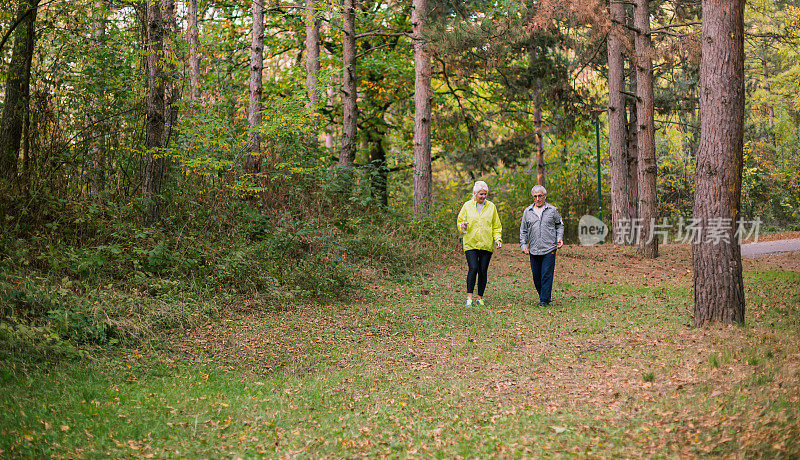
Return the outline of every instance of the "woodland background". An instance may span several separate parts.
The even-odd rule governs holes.
[[[788,0],[744,0],[376,1],[281,3],[252,0],[0,0],[0,457],[274,458],[319,457],[800,457],[800,253],[741,260],[738,243],[576,245],[577,219],[591,213],[619,231],[620,217],[650,217],[675,224],[695,217],[758,220],[771,238],[796,237],[800,228],[800,7]],[[492,256],[486,308],[463,308],[464,257],[454,220],[477,178],[487,182],[503,223],[505,245]],[[554,303],[537,308],[527,260],[517,247],[519,218],[536,183],[544,183],[566,223],[566,245],[558,253]],[[699,93],[712,75],[730,82]]]
[[[30,72],[28,103],[20,119],[18,154],[4,159],[0,240],[3,330],[12,344],[105,343],[199,320],[227,309],[243,297],[256,306],[306,299],[346,297],[381,276],[413,284],[415,269],[459,249],[452,220],[476,179],[487,180],[503,221],[505,242],[516,243],[520,211],[531,202],[529,191],[544,166],[549,199],[566,219],[568,241],[575,241],[577,219],[584,214],[599,215],[596,166],[599,148],[602,205],[606,218],[610,213],[607,117],[606,40],[612,25],[603,2],[432,2],[425,37],[431,55],[432,114],[431,118],[432,194],[429,208],[414,213],[414,79],[412,5],[406,2],[264,4],[262,110],[252,111],[253,2],[204,0],[186,2],[2,0],[0,12],[2,89],[14,81],[14,51],[26,49],[19,33],[29,22],[35,33],[27,66]],[[800,9],[791,2],[760,0],[746,4],[746,102],[742,218],[763,220],[762,228],[797,230],[800,223],[800,170],[797,166],[800,112]],[[653,46],[658,215],[674,222],[692,215],[695,154],[701,118],[698,105],[700,3],[690,1],[654,1],[649,4]],[[152,56],[159,58],[158,81],[164,88],[161,144],[150,144],[148,73]],[[353,8],[356,93],[344,91],[342,66],[347,8]],[[310,25],[318,27],[320,52],[316,83],[309,84],[307,33]],[[148,8],[158,8],[163,22],[163,50],[155,52],[148,38]],[[161,160],[160,189],[155,195],[144,193],[150,161]],[[357,103],[356,134],[344,134],[346,103]],[[626,92],[636,94],[628,62]],[[351,164],[341,165],[345,147],[352,149]],[[624,52],[632,55],[632,39],[623,41]],[[23,15],[35,5],[35,18]],[[156,219],[149,210],[157,202]]]

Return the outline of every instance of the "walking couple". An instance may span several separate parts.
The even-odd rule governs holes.
[[[458,229],[463,235],[463,246],[468,264],[467,283],[467,297],[465,307],[485,306],[483,296],[487,282],[488,266],[494,249],[502,247],[502,227],[495,205],[486,198],[488,194],[488,185],[483,181],[476,181],[473,187],[472,199],[464,203],[459,213],[457,221]],[[563,244],[563,236],[564,228],[561,217],[555,207],[546,202],[547,192],[543,186],[535,185],[531,191],[534,202],[523,211],[520,227],[520,247],[522,252],[529,255],[534,284],[539,297],[539,306],[546,306],[550,304],[556,252]],[[473,295],[477,280],[477,296]]]

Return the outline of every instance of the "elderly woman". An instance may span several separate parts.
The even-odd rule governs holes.
[[[543,186],[537,185],[530,191],[535,202],[525,209],[523,213],[520,227],[520,246],[524,254],[529,254],[533,279],[536,290],[539,295],[540,306],[546,306],[550,303],[555,262],[556,250],[562,247],[564,228],[561,217],[558,212],[557,208],[546,202],[547,192]]]
[[[477,276],[478,287],[476,305],[480,307],[485,306],[483,296],[487,282],[487,271],[494,247],[500,248],[502,244],[501,238],[502,226],[495,205],[486,198],[488,194],[488,185],[482,181],[476,181],[473,188],[473,198],[463,204],[458,216],[457,222],[458,228],[463,234],[463,246],[468,264],[467,285],[467,296],[465,307],[471,307],[473,303],[473,293]]]

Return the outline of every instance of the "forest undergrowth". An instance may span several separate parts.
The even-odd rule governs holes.
[[[27,197],[5,202],[4,230],[0,236],[0,354],[26,357],[81,354],[84,347],[139,343],[157,337],[168,328],[193,326],[216,318],[256,311],[281,309],[298,301],[326,301],[358,295],[368,284],[387,279],[409,281],[418,268],[436,260],[438,236],[446,233],[444,219],[421,219],[375,206],[370,197],[358,197],[359,189],[303,192],[310,184],[293,185],[290,196],[274,197],[267,193],[246,195],[228,190],[210,195],[193,193],[167,204],[168,215],[157,226],[143,227],[139,221],[140,203],[96,196],[71,199]],[[290,205],[274,206],[277,197]]]
[[[746,325],[692,329],[691,265],[688,246],[665,245],[660,262],[641,259],[630,248],[565,246],[558,257],[555,299],[549,308],[537,308],[524,257],[510,244],[492,258],[486,309],[463,309],[463,264],[459,253],[418,271],[409,279],[386,279],[368,284],[357,298],[331,297],[323,301],[300,300],[269,309],[243,309],[234,315],[171,327],[160,339],[112,350],[88,346],[82,359],[31,362],[5,361],[0,376],[0,408],[6,415],[0,423],[0,455],[20,456],[254,457],[444,456],[448,457],[587,456],[705,456],[792,457],[799,454],[800,361],[796,333],[800,315],[800,258],[797,254],[745,260]]]

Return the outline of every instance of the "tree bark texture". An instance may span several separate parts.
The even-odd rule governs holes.
[[[354,162],[356,146],[357,124],[358,115],[357,94],[356,55],[355,42],[355,15],[354,0],[345,0],[343,7],[343,60],[342,83],[343,105],[343,121],[341,143],[341,150],[338,164],[340,168],[351,168]]]
[[[162,155],[164,133],[165,113],[164,108],[165,91],[162,74],[161,59],[163,55],[163,33],[162,6],[160,0],[147,0],[147,31],[148,53],[147,57],[148,79],[148,95],[146,109],[147,130],[146,139],[146,149],[142,185],[142,193],[145,205],[143,220],[144,226],[150,226],[156,223],[160,218],[162,184],[165,171],[165,159]]]
[[[201,95],[200,80],[199,34],[198,19],[197,0],[187,0],[187,38],[189,57],[188,61],[189,101],[195,103],[199,101]]]
[[[428,0],[412,0],[412,22],[414,41],[415,86],[414,98],[415,103],[414,144],[414,192],[413,203],[414,213],[418,215],[426,215],[430,212],[432,197],[431,137],[431,110],[432,98],[431,75],[431,61],[428,49],[429,45],[424,35],[428,12]]]
[[[612,27],[607,38],[608,66],[608,81],[609,95],[608,116],[611,193],[613,241],[616,244],[627,244],[631,234],[622,230],[631,227],[622,224],[630,218],[628,186],[628,174],[627,123],[625,99],[623,92],[625,83],[622,38],[623,29],[617,25],[625,23],[625,9],[623,3],[611,1],[610,6],[610,17],[612,21]]]
[[[38,1],[28,0],[20,0],[17,10],[17,19],[25,16],[14,32],[14,42],[11,61],[8,68],[6,83],[5,97],[0,125],[0,178],[12,182],[16,180],[24,120],[28,115],[32,58],[34,50],[35,36],[35,22],[37,14]]]
[[[701,223],[704,233],[715,227],[723,228],[726,237],[717,242],[704,238],[692,246],[694,277],[694,326],[700,326],[713,322],[744,323],[745,305],[740,247],[735,237],[736,223],[740,216],[743,155],[743,131],[745,98],[744,81],[744,0],[702,0],[702,51],[700,81],[700,109],[702,116],[700,141],[696,159],[694,213],[695,222]],[[717,226],[714,221],[727,223]]]
[[[263,84],[263,49],[264,27],[264,11],[263,0],[252,0],[252,23],[251,56],[249,94],[248,125],[249,129],[247,145],[248,154],[245,160],[245,171],[252,174],[257,173],[259,169],[261,148],[260,137],[258,130],[261,120]]]
[[[651,223],[655,223],[658,216],[657,207],[658,203],[656,185],[657,170],[655,152],[654,127],[654,107],[652,58],[653,54],[650,31],[649,0],[635,0],[634,15],[635,41],[637,88],[638,158],[639,218],[642,218],[638,252],[647,258],[656,258],[658,254],[658,240],[651,235]]]
[[[334,154],[334,131],[335,127],[333,123],[329,118],[325,133],[325,146],[328,152],[332,155]],[[332,113],[334,109],[334,101],[336,93],[334,88],[332,84],[328,84],[326,89],[327,97],[327,109],[329,113]]]
[[[306,57],[307,87],[309,98],[314,106],[320,100],[319,82],[320,60],[320,19],[318,19],[314,0],[306,0],[306,38],[305,42],[306,48]]]

